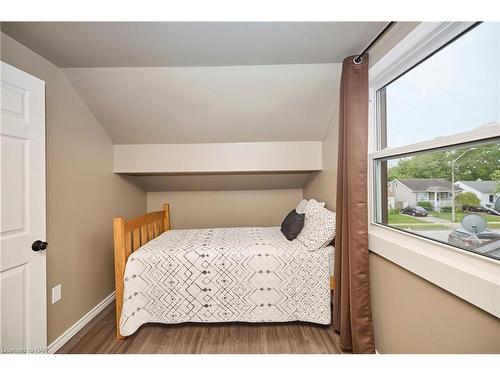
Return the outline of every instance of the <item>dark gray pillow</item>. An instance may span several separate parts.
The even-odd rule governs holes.
[[[294,209],[286,216],[281,225],[281,231],[288,240],[291,241],[295,239],[301,231],[304,225],[305,214],[298,214],[295,209]]]

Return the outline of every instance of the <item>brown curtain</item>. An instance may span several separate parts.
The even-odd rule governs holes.
[[[337,232],[335,240],[335,270],[334,313],[333,317],[334,329],[340,333],[340,342],[342,350],[351,350],[355,353],[374,353],[374,340],[371,311],[369,274],[367,194],[368,95],[368,56],[364,56],[361,64],[355,64],[352,56],[344,59],[341,80],[339,126],[339,139],[336,206],[337,214]]]

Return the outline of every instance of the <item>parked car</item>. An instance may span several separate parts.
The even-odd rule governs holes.
[[[471,212],[485,212],[487,211],[484,207],[480,206],[464,206],[463,209],[464,211]]]
[[[414,216],[419,216],[424,217],[428,215],[428,213],[426,209],[422,207],[416,206],[417,207],[410,206],[404,207],[406,208],[401,209],[400,213],[403,214]]]
[[[481,206],[485,211],[487,213],[491,215],[493,215],[500,216],[500,211],[499,213],[496,209],[495,211],[495,206],[492,204],[482,204]]]
[[[464,206],[464,211],[473,212],[481,212],[486,213],[492,215],[500,216],[500,212],[496,211],[493,204],[481,204],[478,206]]]

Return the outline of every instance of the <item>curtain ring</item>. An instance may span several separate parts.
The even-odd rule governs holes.
[[[355,58],[354,56],[353,63],[357,65],[361,64],[363,60],[362,61],[362,56],[356,56]]]

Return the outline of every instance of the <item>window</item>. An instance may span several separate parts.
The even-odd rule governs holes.
[[[417,193],[417,200],[420,202],[424,202],[429,200],[429,193]]]
[[[495,233],[499,232],[497,216],[485,208],[494,209],[500,195],[500,159],[497,154],[500,144],[499,112],[500,108],[500,23],[445,22],[431,23],[422,22],[369,69],[370,82],[369,203],[371,219],[368,234],[370,251],[377,254],[499,318],[500,314],[500,263],[496,250],[499,246],[498,241],[483,235],[478,239],[489,247],[482,247],[472,241],[468,242],[472,230],[463,238],[453,230],[460,228],[463,217],[472,214],[479,214],[485,220],[487,230]],[[440,61],[451,50],[453,58],[447,61],[446,71],[432,69],[433,61]],[[418,84],[424,82],[425,74],[433,74],[433,79],[426,78],[424,89],[417,91]],[[470,191],[482,202],[477,206],[470,203],[471,196]],[[476,59],[469,59],[470,55],[480,55],[489,61],[482,63]],[[481,69],[488,71],[490,79],[481,78]],[[415,206],[415,217],[411,210],[401,211],[411,205]],[[428,216],[418,216],[423,208]],[[488,202],[492,193],[494,202]]]
[[[500,162],[500,141],[475,143],[436,151],[422,151],[410,156],[381,158],[376,160],[376,166],[378,185],[387,184],[388,189],[387,200],[381,199],[381,205],[386,201],[387,209],[380,211],[377,222],[399,230],[421,236],[495,259],[500,260],[500,215],[496,214],[494,208],[490,209],[467,187],[466,182],[470,180],[475,182],[479,179],[489,179],[491,174],[498,169]],[[472,224],[467,223],[472,219]],[[455,201],[451,198],[455,195]]]
[[[371,158],[373,162],[374,194],[374,222],[403,232],[422,237],[491,259],[500,260],[500,214],[493,195],[488,196],[488,202],[484,202],[474,193],[473,186],[496,184],[500,177],[500,23],[483,23],[470,27],[425,56],[404,72],[387,83],[375,88],[377,143]]]
[[[383,113],[386,138],[380,148],[392,148],[468,131],[472,130],[484,124],[500,122],[500,23],[493,23],[480,24],[414,67],[403,75],[378,90],[378,97],[383,102],[380,108]]]

